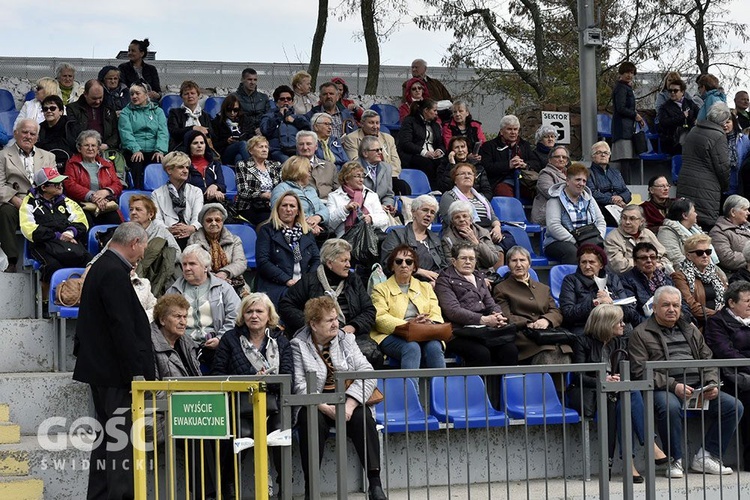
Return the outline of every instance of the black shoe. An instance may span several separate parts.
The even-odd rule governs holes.
[[[381,486],[377,485],[379,486],[370,487],[368,492],[368,496],[369,500],[387,500],[387,497],[384,492]]]
[[[634,475],[632,479],[634,484],[640,484],[645,482],[645,480],[643,476],[639,475]]]
[[[660,459],[655,459],[655,465],[660,466],[669,463],[669,458],[670,457],[666,456]]]

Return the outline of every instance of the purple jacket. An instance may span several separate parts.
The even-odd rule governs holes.
[[[750,327],[744,326],[728,312],[728,308],[725,307],[709,318],[706,325],[704,333],[705,342],[712,351],[715,359],[744,359],[750,357]],[[736,381],[739,390],[750,390],[750,367],[737,366],[737,374],[735,378],[735,368],[722,369],[722,378],[731,381]]]
[[[496,312],[502,312],[501,308],[494,300],[482,276],[475,271],[474,275],[478,286],[474,286],[456,271],[455,267],[451,265],[440,272],[435,285],[435,290],[444,319],[451,322],[456,326],[471,325],[479,325],[481,316]]]

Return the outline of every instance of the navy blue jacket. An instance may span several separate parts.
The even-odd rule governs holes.
[[[358,129],[357,123],[355,118],[349,109],[339,102],[337,102],[337,108],[341,114],[342,126],[342,130],[334,131],[334,136],[341,137]],[[314,114],[319,113],[326,113],[326,112],[321,103],[318,105],[313,107],[305,116],[311,121]]]
[[[635,118],[637,114],[635,96],[632,87],[624,82],[618,81],[613,91],[612,98],[614,109],[612,120],[612,138],[613,142],[623,139],[631,140],[635,129]]]
[[[211,375],[257,375],[256,371],[245,355],[241,346],[240,339],[241,334],[248,337],[249,333],[246,326],[242,325],[226,332],[222,337],[216,351],[212,367]],[[279,374],[293,374],[294,365],[291,346],[289,341],[279,329],[272,329],[269,334],[276,340],[279,350]],[[267,340],[259,351],[266,357]]]
[[[277,308],[281,297],[285,294],[288,288],[286,282],[293,278],[294,262],[293,251],[285,239],[281,231],[274,229],[272,223],[268,223],[261,226],[258,232],[256,244],[256,258],[258,275],[257,284],[257,291],[267,293]],[[314,272],[320,263],[319,251],[312,232],[307,232],[299,241],[302,258],[300,265],[302,274]]]
[[[653,295],[647,287],[645,275],[634,268],[620,275],[623,288],[636,298],[636,302],[635,306],[639,324],[649,319],[643,314],[643,306],[650,300]],[[691,312],[685,301],[682,301],[682,318],[691,322],[695,322]],[[675,286],[672,280],[668,274],[665,281],[665,285]]]
[[[260,128],[262,134],[268,139],[270,151],[269,157],[273,160],[283,163],[290,156],[289,152],[296,151],[296,134],[301,130],[310,130],[310,124],[308,119],[303,115],[292,114],[293,120],[291,123],[287,122],[278,110],[273,110],[262,117]]]
[[[632,196],[621,174],[618,170],[610,167],[605,170],[601,165],[592,163],[590,170],[590,174],[587,185],[591,189],[593,197],[600,206],[611,204],[611,197],[618,194],[626,203],[630,203]]]
[[[598,287],[594,280],[584,276],[579,270],[565,277],[562,283],[559,300],[560,309],[564,317],[563,325],[574,333],[582,334],[587,318],[595,307],[593,302],[597,295]],[[619,277],[613,273],[607,273],[607,288],[614,300],[626,298],[631,296],[623,287]],[[625,323],[634,326],[638,324],[639,318],[634,305],[630,304],[622,307]]]
[[[188,182],[197,187],[205,194],[206,189],[213,184],[217,184],[218,189],[223,193],[226,193],[226,185],[221,164],[218,160],[211,160],[205,171],[205,177],[203,177],[197,169],[192,165],[190,167]]]

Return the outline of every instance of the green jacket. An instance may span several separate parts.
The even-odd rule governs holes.
[[[135,106],[131,103],[123,109],[119,118],[118,126],[122,148],[132,153],[139,152],[159,152],[164,153],[168,152],[169,135],[165,115],[161,108],[155,103],[149,102],[144,106]]]

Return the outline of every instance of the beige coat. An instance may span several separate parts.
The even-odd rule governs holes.
[[[662,245],[653,232],[644,227],[637,238],[626,233],[620,228],[611,231],[607,236],[605,240],[604,245],[608,260],[608,268],[615,273],[620,274],[628,271],[634,267],[633,252],[634,247],[639,243],[650,243],[655,247],[659,256],[659,263],[664,269],[668,276],[674,271],[672,264],[667,255],[666,248]]]
[[[7,203],[17,194],[26,195],[31,188],[31,183],[28,179],[24,165],[18,151],[18,147],[15,144],[0,151],[0,202]],[[56,167],[55,155],[49,152],[35,147],[33,159],[34,164],[33,167],[34,173],[40,170],[44,167]]]

